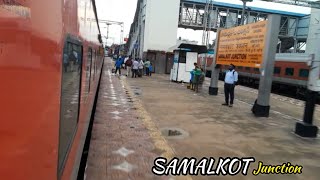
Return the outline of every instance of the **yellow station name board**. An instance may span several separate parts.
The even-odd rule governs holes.
[[[266,29],[267,25],[267,21],[262,21],[255,23],[246,25],[228,29],[222,30],[220,31],[219,36],[217,54],[216,59],[217,57],[217,64],[228,65],[232,63],[237,66],[251,67],[260,68],[263,60],[263,55],[265,40]]]

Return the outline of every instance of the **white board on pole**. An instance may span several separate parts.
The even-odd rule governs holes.
[[[198,53],[192,52],[187,52],[186,59],[186,67],[185,71],[188,72],[192,71],[194,68],[194,63],[197,63]]]

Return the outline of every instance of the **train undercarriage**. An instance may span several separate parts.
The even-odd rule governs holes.
[[[305,86],[291,84],[274,81],[272,85],[272,93],[273,93],[301,100],[305,100],[305,97],[307,89]],[[239,85],[241,85],[252,88],[258,89],[259,87],[259,80],[258,78],[254,78],[241,75],[239,75]],[[219,80],[224,81],[225,74],[224,73],[220,73],[219,76]],[[211,71],[207,71],[206,73],[206,77],[211,78]],[[317,99],[317,103],[320,104],[320,93]]]

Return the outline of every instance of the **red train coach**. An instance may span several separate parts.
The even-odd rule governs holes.
[[[95,4],[95,0],[66,0],[62,1],[48,0],[5,0],[0,2],[0,76],[2,85],[0,94],[1,106],[1,116],[2,124],[0,128],[0,140],[1,144],[0,153],[1,164],[0,169],[1,178],[15,180],[28,179],[37,180],[76,179],[94,100],[103,64],[103,51]]]
[[[299,92],[305,88],[306,88],[309,74],[309,68],[307,64],[308,60],[310,60],[311,56],[306,54],[288,53],[281,54],[277,54],[274,69],[273,84],[275,88],[277,86],[281,88],[286,87],[295,87]],[[240,78],[239,79],[242,83],[255,84],[259,84],[260,70],[261,69],[257,68],[243,67],[239,66],[235,68],[239,73]],[[207,70],[210,71],[210,67],[213,59],[213,54],[207,58]],[[223,65],[221,71],[228,69],[228,65]],[[201,65],[202,57],[199,57],[198,61]]]

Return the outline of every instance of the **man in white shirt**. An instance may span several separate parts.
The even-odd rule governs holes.
[[[132,74],[132,78],[136,77],[134,78],[136,78],[138,73],[139,66],[140,64],[137,59],[135,59],[132,65],[132,70],[133,70]]]
[[[234,99],[234,94],[235,86],[237,85],[238,79],[238,74],[235,70],[235,67],[232,63],[229,67],[229,69],[226,73],[225,78],[224,93],[225,91],[225,103],[222,105],[226,106],[233,107]],[[229,95],[230,97],[230,104],[229,101]]]
[[[139,63],[139,67],[138,74],[139,72],[139,77],[142,77],[143,75],[143,73],[144,63],[142,59],[140,59]]]

